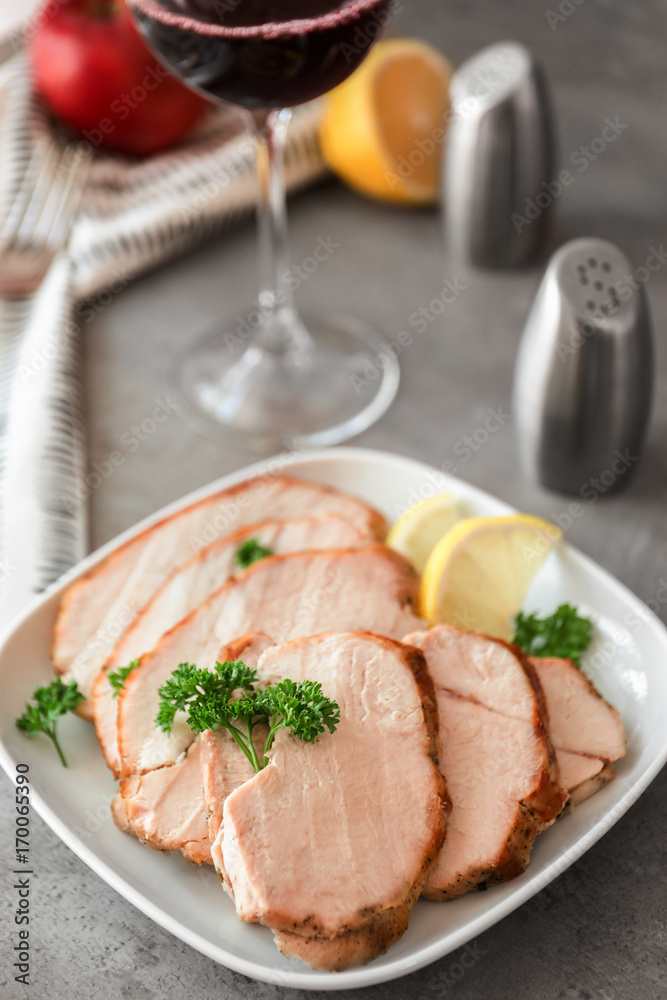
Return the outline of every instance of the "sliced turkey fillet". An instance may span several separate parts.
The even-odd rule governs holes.
[[[258,662],[260,671],[297,680],[320,680],[325,694],[340,703],[341,720],[335,734],[326,733],[314,743],[304,743],[283,729],[276,734],[269,765],[225,798],[222,823],[216,842],[240,920],[264,924],[273,930],[279,948],[323,970],[339,970],[379,956],[401,936],[443,839],[448,805],[444,782],[435,763],[435,706],[432,684],[419,651],[376,635],[347,633],[306,637],[269,649]]]
[[[245,756],[227,732],[223,730],[213,732],[209,730],[200,734],[201,752],[201,774],[203,790],[203,803],[207,820],[210,843],[215,841],[222,822],[222,806],[228,794],[255,774],[254,770]],[[257,670],[261,655],[274,645],[271,639],[263,633],[246,635],[226,648],[225,660],[242,659],[247,667]],[[258,727],[254,732],[254,741],[258,756],[263,750],[269,732],[263,727]],[[259,671],[260,682],[268,682],[274,678]],[[216,863],[219,869],[223,868],[221,856]]]
[[[52,655],[56,671],[76,680],[88,700],[95,677],[103,667],[118,639],[166,578],[198,549],[247,525],[270,518],[275,519],[335,514],[348,521],[362,534],[370,538],[383,538],[387,527],[381,515],[358,499],[319,485],[280,475],[268,475],[241,483],[187,507],[157,523],[125,543],[89,574],[71,585],[64,594],[54,632]],[[89,700],[81,705],[81,714],[91,717],[92,707]]]
[[[150,847],[164,851],[179,851],[188,861],[198,864],[211,862],[211,828],[218,832],[221,818],[207,817],[202,781],[213,799],[234,789],[255,772],[227,731],[202,733],[196,737],[184,756],[177,762],[139,776],[133,776],[122,781],[113,809],[114,821],[124,832],[132,833]],[[260,634],[252,634],[223,647],[216,658],[222,662],[242,658],[248,667],[254,668],[263,651],[273,644],[268,637]],[[266,740],[266,734],[259,726],[255,733],[256,744]]]
[[[198,739],[201,746],[201,773],[200,777],[203,793],[197,799],[199,806],[206,818],[209,842],[209,857],[215,864],[220,873],[224,878],[224,865],[219,847],[215,850],[215,842],[222,824],[222,807],[227,796],[253,777],[255,772],[251,764],[226,729],[213,732],[209,730],[201,734]],[[258,726],[253,732],[253,741],[259,758],[261,758],[269,731],[266,726]]]
[[[613,764],[605,765],[594,775],[584,782],[573,788],[570,795],[569,803],[573,806],[579,805],[598,791],[611,781],[615,775]]]
[[[357,549],[299,553],[263,559],[229,582],[160,640],[155,649],[141,658],[139,667],[129,676],[118,699],[118,737],[124,778],[175,762],[191,743],[193,736],[185,721],[178,718],[170,735],[162,732],[154,725],[159,705],[158,690],[181,662],[189,662],[211,670],[221,645],[249,632],[262,631],[278,642],[333,629],[344,631],[368,630],[394,638],[424,624],[412,611],[417,601],[418,576],[408,562],[384,545],[378,544]]]
[[[582,802],[614,777],[613,763],[626,754],[626,736],[619,713],[604,700],[591,682],[572,661],[558,658],[531,658],[531,663],[539,678],[548,708],[550,737],[556,752],[562,786],[569,792],[573,805]]]
[[[598,775],[603,770],[604,762],[598,758],[562,750],[556,748],[555,752],[559,770],[559,779],[562,787],[570,793],[576,788]]]
[[[563,800],[557,793],[549,776],[549,761],[545,741],[529,723],[493,712],[473,700],[439,690],[437,696],[440,732],[440,767],[447,780],[453,807],[446,839],[425,889],[425,895],[435,899],[453,898],[479,886],[510,879],[521,873],[527,865],[533,841],[562,808]]]
[[[445,843],[429,876],[424,894],[435,899],[453,898],[479,886],[513,878],[526,868],[534,838],[551,824],[562,809],[566,796],[559,787],[554,754],[547,734],[544,701],[535,672],[521,652],[501,641],[446,626],[437,626],[429,631],[404,638],[422,649],[435,687],[439,720],[440,767],[448,785],[452,806]]]
[[[248,539],[253,539],[276,555],[299,551],[356,547],[368,542],[355,526],[335,514],[320,517],[274,520],[248,526],[215,542],[195,555],[176,570],[159,588],[129,626],[110,655],[105,670],[99,673],[94,683],[92,697],[95,726],[106,762],[117,777],[120,769],[117,741],[117,698],[107,676],[108,672],[129,664],[154,647],[163,634],[192,612],[231,577],[243,571],[235,559],[239,550]]]
[[[600,758],[606,762],[613,762],[624,756],[626,749],[626,736],[619,713],[602,697],[591,682],[579,668],[569,660],[554,658],[531,658],[531,662],[538,675],[550,712],[550,735],[556,748]]]
[[[451,691],[463,697],[471,698],[484,706],[509,717],[532,722],[535,717],[536,693],[531,672],[518,650],[501,641],[446,625],[439,625],[426,632],[407,635],[403,641],[423,648],[430,668],[430,657],[437,661],[436,687]]]
[[[210,841],[202,797],[193,803],[192,786],[201,788],[200,740],[195,740],[188,749],[182,762],[122,780],[119,791],[124,803],[126,832],[130,832],[149,845],[165,851],[179,851],[189,860],[199,864],[210,860]]]
[[[257,669],[261,656],[275,644],[267,634],[259,632],[251,632],[233,640],[223,646],[216,657],[216,662],[222,662],[238,660],[242,660],[249,669]]]

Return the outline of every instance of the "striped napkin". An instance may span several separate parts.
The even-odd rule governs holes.
[[[189,139],[174,149],[140,162],[96,151],[67,253],[57,259],[38,294],[18,301],[0,301],[0,628],[11,622],[32,599],[87,553],[85,417],[83,402],[80,332],[74,308],[77,302],[122,287],[138,275],[225,231],[253,210],[257,196],[253,145],[240,116],[231,109],[216,108],[206,115]],[[32,96],[24,58],[18,55],[0,72],[0,227],[33,149],[46,139],[51,122]],[[287,136],[286,175],[289,190],[311,183],[326,173],[316,140],[320,109],[317,101],[296,111]]]

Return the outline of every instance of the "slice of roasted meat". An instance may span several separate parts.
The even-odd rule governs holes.
[[[566,796],[559,787],[553,752],[546,727],[546,711],[538,679],[528,660],[515,648],[501,641],[446,626],[438,626],[425,633],[406,636],[405,641],[421,647],[435,686],[439,718],[439,759],[453,805],[446,839],[423,893],[434,899],[454,898],[474,888],[513,878],[526,868],[535,836],[550,825],[562,809]]]
[[[613,763],[624,756],[626,751],[626,735],[618,712],[602,698],[592,683],[571,660],[552,658],[531,658],[531,662],[539,678],[547,704],[550,736],[556,753],[562,787],[568,791],[571,803],[575,805],[583,801],[614,777]]]
[[[432,683],[419,650],[377,636],[347,633],[302,638],[270,649],[259,660],[259,671],[278,677],[319,680],[325,693],[340,704],[341,718],[337,731],[306,744],[283,729],[276,736],[268,765],[225,798],[216,845],[222,856],[226,883],[241,919],[271,927],[279,950],[322,970],[339,970],[368,961],[386,951],[405,931],[412,908],[422,890],[443,838],[448,805],[444,783],[435,762],[436,710]]]

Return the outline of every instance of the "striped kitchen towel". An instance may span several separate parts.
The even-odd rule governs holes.
[[[219,234],[252,211],[256,198],[254,150],[240,115],[230,109],[213,108],[185,143],[141,162],[96,150],[67,254],[58,258],[39,292],[27,300],[0,302],[0,627],[9,624],[28,602],[84,556],[87,550],[85,421],[83,398],[80,337],[74,304],[113,288]],[[0,69],[0,227],[34,148],[44,141],[53,125],[32,94],[24,58],[18,55]],[[287,136],[286,175],[289,190],[314,182],[326,173],[316,140],[320,109],[316,102],[296,111]]]

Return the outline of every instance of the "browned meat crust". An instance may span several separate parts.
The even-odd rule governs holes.
[[[365,927],[338,935],[330,939],[303,936],[285,931],[274,931],[274,940],[277,947],[286,957],[299,959],[314,969],[335,972],[365,964],[385,953],[406,931],[414,900],[408,900],[402,906],[377,914],[372,924]]]

